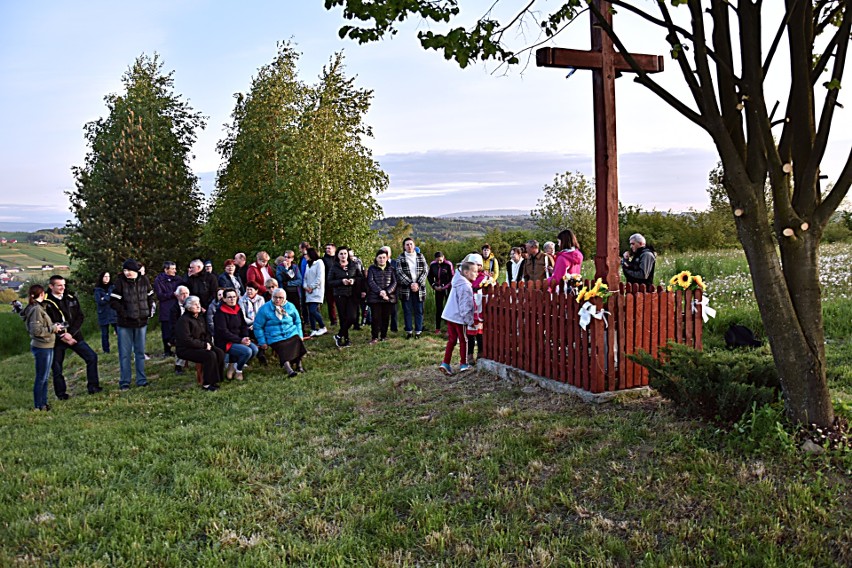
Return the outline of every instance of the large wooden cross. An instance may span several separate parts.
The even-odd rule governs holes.
[[[591,10],[591,23],[592,49],[588,51],[548,47],[537,50],[536,55],[537,66],[593,70],[596,200],[596,255],[595,260],[596,278],[600,278],[612,288],[619,282],[620,257],[619,252],[616,128],[615,79],[622,72],[634,72],[622,54],[615,51],[612,40],[599,24],[595,12]],[[655,73],[663,70],[663,56],[635,54],[633,58],[642,70],[648,73]],[[594,0],[595,4],[608,25],[612,26],[612,15],[609,0]]]

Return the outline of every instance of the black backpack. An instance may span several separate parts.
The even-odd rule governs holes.
[[[757,339],[752,330],[744,326],[732,323],[724,335],[726,344],[729,349],[748,347],[759,347],[763,345],[763,342]]]

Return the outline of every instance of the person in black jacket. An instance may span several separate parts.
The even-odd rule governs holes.
[[[123,264],[123,272],[117,279],[111,297],[110,305],[117,312],[117,322],[120,374],[119,384],[122,391],[129,390],[131,381],[131,353],[135,356],[136,386],[143,387],[148,385],[144,367],[147,324],[154,302],[154,291],[148,279],[139,273],[140,266],[138,262],[128,258]]]
[[[217,276],[211,272],[207,272],[204,268],[204,264],[200,259],[196,259],[190,262],[190,272],[185,284],[189,290],[191,295],[197,296],[200,299],[202,307],[202,313],[205,313],[207,308],[211,302],[215,300],[219,286]]]
[[[383,248],[376,252],[374,263],[368,269],[366,286],[367,292],[367,302],[370,306],[372,315],[371,328],[371,339],[370,344],[375,345],[379,340],[383,341],[387,339],[388,327],[391,315],[396,308],[396,290],[397,284],[395,268],[390,264],[388,252]]]
[[[184,303],[185,313],[179,318],[175,334],[177,356],[186,360],[201,363],[203,367],[203,389],[209,391],[216,391],[222,379],[224,360],[224,352],[213,344],[204,317],[200,317],[201,309],[200,299],[195,296],[189,296]]]
[[[326,285],[324,293],[324,302],[328,307],[328,311],[331,327],[337,324],[339,314],[337,312],[332,289],[328,284],[331,267],[336,263],[336,245],[333,243],[327,243],[325,246],[325,253],[321,260],[324,264]]]
[[[356,263],[350,261],[348,247],[342,247],[337,250],[336,259],[329,272],[328,286],[332,291],[340,322],[340,329],[338,334],[334,336],[335,342],[338,347],[347,347],[351,345],[349,330],[357,321],[360,302],[360,284],[363,274]]]
[[[656,256],[652,249],[647,246],[645,237],[638,233],[630,236],[629,240],[630,252],[624,251],[621,263],[624,274],[628,283],[644,284],[649,286],[654,284],[654,279]]]
[[[89,394],[94,394],[102,390],[99,384],[98,367],[98,357],[92,348],[85,342],[81,329],[84,320],[84,316],[77,298],[65,290],[66,284],[64,277],[57,275],[52,275],[48,283],[49,292],[42,304],[52,321],[56,323],[64,323],[66,327],[65,332],[57,336],[54,346],[52,368],[53,381],[55,393],[58,399],[66,401],[69,397],[66,383],[63,373],[63,365],[66,350],[70,349],[81,357],[86,364],[87,388]]]
[[[443,307],[450,290],[454,272],[453,267],[451,262],[447,261],[442,252],[439,251],[435,253],[434,260],[431,262],[427,276],[427,280],[434,292],[435,296],[435,332],[440,334]]]

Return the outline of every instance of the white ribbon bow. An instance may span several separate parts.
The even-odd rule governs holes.
[[[709,306],[709,297],[706,295],[704,295],[699,303],[697,300],[693,299],[692,304],[692,313],[696,313],[698,305],[702,306],[702,318],[704,323],[706,323],[710,317],[715,318],[716,316],[716,310]]]
[[[608,327],[608,323],[605,317],[610,313],[602,309],[598,312],[596,306],[590,302],[585,302],[580,309],[578,313],[580,318],[579,324],[583,330],[586,330],[592,318],[604,321],[605,327]]]

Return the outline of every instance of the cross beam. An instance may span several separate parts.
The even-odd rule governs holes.
[[[596,236],[595,277],[600,278],[612,288],[619,282],[620,257],[619,252],[617,162],[615,96],[615,78],[622,72],[634,72],[623,55],[615,51],[611,38],[602,30],[594,11],[590,11],[591,23],[592,49],[588,51],[545,47],[536,51],[536,66],[593,70],[596,202]],[[663,72],[663,56],[636,54],[632,56],[642,71],[649,73]],[[593,0],[608,25],[612,26],[612,13],[609,0]]]

